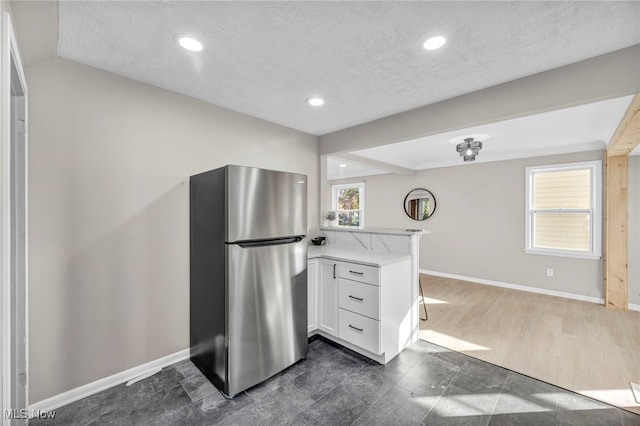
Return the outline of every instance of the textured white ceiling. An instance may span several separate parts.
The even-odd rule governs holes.
[[[489,139],[480,139],[484,144],[474,163],[575,152],[604,149],[611,138],[634,96],[627,96],[609,100],[478,126],[353,152],[359,156],[415,170],[466,164],[456,151],[456,142],[451,140],[460,140],[467,136],[478,134],[488,135]]]
[[[317,135],[334,131],[640,43],[640,2],[320,2],[60,1],[58,55],[267,120]],[[184,33],[195,35],[206,43],[206,52],[195,54],[182,50],[174,41],[175,35]],[[441,50],[426,52],[421,46],[425,39],[436,34],[444,34],[449,41]],[[312,109],[303,101],[312,94],[327,98],[326,106]]]
[[[354,177],[367,176],[390,173],[387,171],[378,169],[373,166],[369,166],[352,162],[339,158],[327,157],[327,180],[344,179]],[[344,168],[340,166],[344,164]]]

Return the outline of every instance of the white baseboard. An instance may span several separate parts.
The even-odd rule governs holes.
[[[570,299],[583,301],[600,304],[604,304],[604,299],[595,297],[587,296],[571,293],[557,291],[539,288],[502,282],[459,275],[421,269],[418,272],[430,275],[467,281],[476,283],[523,291],[540,294],[555,296]],[[629,309],[632,309],[630,304]]]
[[[53,410],[122,383],[126,382],[151,370],[164,367],[189,358],[190,354],[190,349],[186,349],[129,369],[70,390],[30,405],[29,412],[33,412],[39,410],[40,412]]]
[[[640,311],[640,305],[636,304],[633,304],[629,303],[628,308],[630,310],[636,311]]]

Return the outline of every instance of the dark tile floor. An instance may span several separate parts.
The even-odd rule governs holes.
[[[267,381],[238,395],[234,400],[227,400],[208,382],[189,360],[165,368],[162,372],[129,387],[123,384],[58,409],[55,420],[35,420],[31,425],[130,425],[307,425],[600,425],[640,425],[640,416],[598,402],[479,360],[421,341],[409,347],[388,364],[383,366],[318,338],[310,343],[308,357]]]

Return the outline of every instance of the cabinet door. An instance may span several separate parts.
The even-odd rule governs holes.
[[[322,260],[319,263],[320,271],[318,284],[319,306],[319,329],[333,336],[337,336],[338,332],[338,289],[337,266],[337,262]]]
[[[307,279],[308,287],[307,291],[308,299],[308,332],[312,332],[318,328],[318,295],[317,297],[318,289],[318,263],[315,259],[308,262],[307,272],[308,274],[308,281]]]

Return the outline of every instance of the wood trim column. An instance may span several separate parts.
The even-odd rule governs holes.
[[[640,94],[636,94],[607,146],[607,156],[617,156],[628,155],[640,142]]]
[[[604,295],[606,307],[621,310],[628,310],[628,180],[628,154],[640,144],[640,94],[636,94],[619,124],[607,147],[605,159],[604,238]]]
[[[627,171],[628,157],[624,156],[605,157],[605,223],[604,230],[605,234],[604,261],[604,283],[605,307],[621,310],[628,310],[628,264],[627,227],[628,205],[627,183],[628,169]]]

